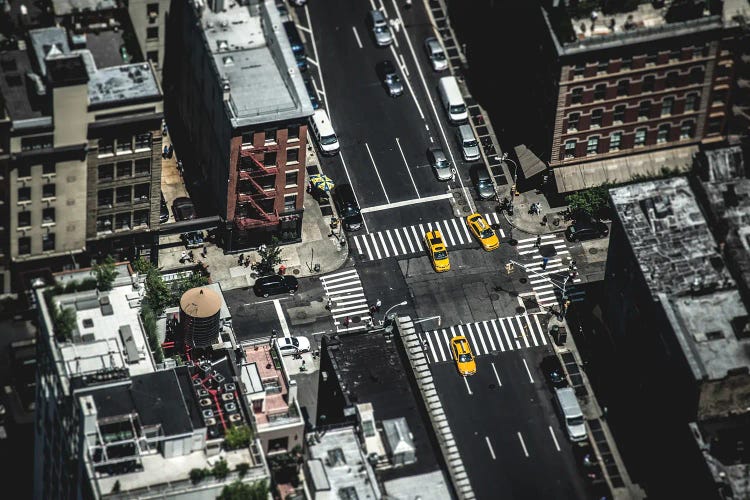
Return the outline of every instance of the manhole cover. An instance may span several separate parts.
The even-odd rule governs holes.
[[[519,279],[519,282],[523,284],[527,283],[527,278],[523,277]]]
[[[303,319],[307,318],[308,316],[307,312],[301,311],[295,314],[296,318]]]
[[[593,255],[594,254],[598,253],[598,249],[595,247],[589,249],[589,253]]]
[[[522,314],[527,310],[523,307],[519,306],[515,308],[517,314]]]
[[[515,239],[512,238],[508,240],[508,244],[511,246],[516,246],[518,243],[519,242]]]
[[[498,300],[500,295],[493,293],[489,296],[492,301]]]
[[[488,388],[491,389],[495,389],[497,387],[496,384],[492,383],[488,385]]]
[[[299,269],[295,269],[292,271],[294,275],[298,275],[300,272],[300,270]]]

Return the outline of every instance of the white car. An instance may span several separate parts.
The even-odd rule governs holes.
[[[276,339],[276,343],[282,355],[292,355],[310,351],[310,342],[306,337],[300,336],[295,337],[282,337]]]
[[[440,43],[436,37],[427,37],[424,42],[424,47],[428,57],[430,60],[433,70],[437,72],[446,70],[448,67],[448,62],[444,51]]]

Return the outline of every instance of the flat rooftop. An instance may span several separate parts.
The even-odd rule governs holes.
[[[35,99],[35,84],[27,79],[26,74],[33,70],[31,60],[26,50],[10,50],[0,54],[0,67],[4,76],[0,80],[0,89],[5,103],[5,107],[10,119],[16,122],[37,119],[43,117],[40,99]],[[41,92],[46,93],[46,89],[42,80],[39,79]]]
[[[118,4],[116,0],[52,0],[52,6],[55,15],[60,16],[87,11],[94,11],[111,10],[117,8]]]
[[[223,85],[229,89],[229,118],[235,127],[311,116],[313,112],[301,75],[298,69],[274,1],[266,0],[251,6],[225,1],[223,11],[214,12],[207,6],[203,8],[200,18],[204,34]]]

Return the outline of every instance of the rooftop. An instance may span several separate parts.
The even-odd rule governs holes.
[[[272,0],[265,0],[256,5],[243,5],[233,2],[223,2],[223,10],[213,11],[208,7],[198,7],[204,35],[223,85],[229,92],[228,106],[229,118],[235,127],[312,116],[313,110],[280,19],[277,7]]]
[[[364,499],[382,497],[372,468],[360,446],[358,438],[353,427],[345,427],[315,434],[316,439],[309,441],[308,452],[309,458],[306,463],[310,486],[315,498],[324,499],[355,498]]]
[[[73,13],[88,11],[98,11],[114,9],[118,7],[118,2],[115,0],[52,0],[52,5],[55,15],[62,16]]]
[[[26,74],[33,71],[31,61],[26,50],[10,50],[0,54],[0,67],[4,76],[0,79],[0,91],[5,102],[5,106],[10,119],[16,122],[41,118],[44,114],[41,107],[42,97],[46,92],[46,88],[42,80],[38,79],[39,86],[35,86],[34,82],[28,79]]]

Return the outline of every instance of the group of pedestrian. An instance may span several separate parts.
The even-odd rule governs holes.
[[[238,263],[240,266],[244,266],[245,268],[249,267],[251,263],[250,259],[245,257],[243,252],[238,257]]]
[[[187,261],[193,263],[195,262],[194,257],[193,251],[191,250],[187,252],[183,250],[180,257],[179,262],[182,264]]]
[[[373,314],[379,311],[381,307],[382,303],[380,299],[377,299],[375,303],[376,304],[371,305],[370,308],[370,313]]]

